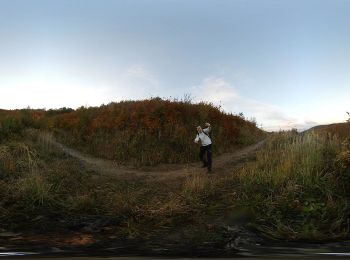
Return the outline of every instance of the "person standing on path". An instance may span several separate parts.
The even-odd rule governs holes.
[[[205,124],[206,128],[202,129],[200,125],[197,128],[197,135],[194,141],[196,143],[201,142],[201,145],[199,155],[200,160],[204,163],[202,167],[207,167],[208,171],[208,173],[210,173],[212,169],[212,142],[210,137],[209,134],[211,130],[211,124],[207,123]],[[205,153],[206,155],[207,158],[205,158]]]

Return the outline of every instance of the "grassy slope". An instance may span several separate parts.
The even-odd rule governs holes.
[[[103,233],[107,241],[111,235],[124,242],[139,240],[193,244],[209,243],[213,246],[223,246],[226,240],[224,227],[228,225],[245,224],[277,238],[292,240],[324,240],[347,237],[349,231],[347,221],[350,210],[349,186],[350,174],[350,159],[349,154],[336,139],[328,139],[314,134],[300,135],[286,132],[270,136],[265,147],[259,151],[255,159],[246,163],[244,167],[228,175],[218,173],[214,176],[195,174],[169,179],[123,178],[115,176],[95,176],[76,161],[66,156],[30,133],[25,139],[1,145],[2,174],[0,184],[0,219],[3,227],[21,231],[30,231],[39,233],[76,231],[95,234],[96,230],[107,229]]]
[[[252,123],[241,117],[223,113],[217,108],[209,104],[191,104],[187,102],[173,102],[157,99],[115,103],[97,108],[81,108],[77,110],[65,109],[46,111],[29,109],[10,111],[0,110],[0,226],[16,230],[39,232],[47,232],[59,229],[81,228],[85,222],[103,218],[111,218],[118,222],[112,230],[121,237],[135,237],[176,227],[180,222],[186,226],[201,222],[208,216],[202,213],[206,206],[190,192],[192,179],[175,181],[170,186],[166,180],[150,182],[146,180],[138,179],[125,180],[114,177],[100,177],[96,179],[82,164],[59,151],[42,136],[46,130],[53,130],[64,140],[90,152],[99,154],[106,149],[107,158],[116,159],[108,154],[116,156],[110,148],[110,142],[120,147],[121,143],[127,145],[123,151],[137,163],[144,163],[143,159],[132,154],[140,148],[146,149],[150,155],[146,161],[149,165],[163,162],[183,162],[197,159],[198,147],[193,144],[195,126],[208,120],[214,125],[213,136],[217,152],[228,151],[234,147],[248,145],[263,137],[264,133]],[[202,177],[196,176],[193,181],[202,182]],[[198,194],[202,201],[207,195]],[[127,159],[119,154],[118,159]]]
[[[78,162],[64,155],[34,133],[28,131],[25,138],[0,145],[2,174],[0,184],[0,219],[1,227],[22,232],[49,233],[54,232],[64,233],[72,230],[85,232],[85,228],[101,220],[107,220],[109,231],[105,236],[112,235],[122,240],[129,241],[140,239],[163,241],[170,241],[174,243],[185,242],[188,246],[210,241],[215,243],[224,239],[223,227],[225,223],[220,221],[224,215],[230,213],[229,209],[233,207],[235,198],[230,195],[233,191],[232,182],[226,182],[224,175],[208,179],[208,176],[196,174],[188,177],[172,178],[170,184],[166,178],[159,179],[133,178],[126,179],[115,176],[101,176],[97,178],[89,172]]]
[[[132,241],[136,240],[180,242],[184,245],[205,244],[209,241],[211,246],[223,246],[226,240],[223,226],[241,223],[239,219],[244,219],[243,223],[278,238],[293,240],[323,240],[348,237],[349,230],[348,219],[350,212],[349,184],[350,178],[350,159],[349,144],[343,144],[335,138],[330,138],[310,132],[300,135],[295,132],[286,132],[270,135],[265,148],[258,152],[256,158],[228,175],[217,174],[211,177],[198,174],[190,175],[171,180],[138,178],[121,179],[115,176],[104,176],[96,177],[78,162],[56,150],[35,132],[25,131],[16,135],[7,131],[7,138],[2,140],[0,148],[0,223],[5,228],[42,233],[73,230],[88,233],[100,232],[102,227],[105,238],[112,236],[124,241]]]

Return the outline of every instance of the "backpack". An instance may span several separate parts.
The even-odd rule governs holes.
[[[209,133],[205,133],[203,130],[202,133],[209,137],[211,140],[212,142],[212,137],[210,133],[211,131]],[[197,137],[199,135],[198,131],[197,133]]]

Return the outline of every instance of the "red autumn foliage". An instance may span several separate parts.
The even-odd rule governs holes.
[[[207,103],[192,104],[188,102],[164,100],[157,98],[139,101],[124,101],[117,103],[112,103],[98,107],[82,108],[66,113],[50,116],[48,120],[52,122],[57,135],[65,142],[95,155],[115,160],[121,163],[130,162],[139,165],[163,163],[185,162],[197,159],[197,147],[192,143],[195,136],[195,127],[211,121],[213,128],[214,152],[219,153],[231,150],[235,147],[253,143],[263,135],[263,131],[257,128],[255,123],[250,122],[239,116],[225,113],[211,104]]]
[[[256,127],[256,123],[245,120],[242,116],[233,115],[225,113],[218,108],[209,103],[203,103],[191,104],[190,102],[165,100],[157,98],[147,100],[133,101],[125,101],[89,108],[81,107],[75,110],[66,108],[45,111],[29,109],[17,110],[0,110],[0,138],[4,139],[13,134],[19,134],[25,128],[32,127],[54,132],[61,141],[83,151],[122,163],[132,163],[138,165],[151,165],[161,163],[168,163],[189,162],[197,159],[197,152],[198,148],[193,142],[196,132],[196,125],[204,125],[205,121],[213,125],[212,136],[214,143],[213,148],[215,155],[224,152],[255,142],[263,136],[264,132]]]

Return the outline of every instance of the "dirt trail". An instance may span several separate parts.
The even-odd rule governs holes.
[[[162,165],[154,167],[139,169],[118,165],[113,161],[95,157],[78,151],[68,147],[58,142],[51,138],[50,143],[55,147],[61,150],[68,155],[78,159],[79,160],[84,163],[87,168],[99,174],[137,176],[143,175],[152,176],[167,175],[178,176],[190,173],[194,173],[204,171],[206,170],[200,167],[200,163],[201,162],[177,165]],[[256,150],[260,148],[265,142],[264,140],[255,144],[236,151],[231,153],[226,153],[213,157],[213,173],[231,170],[241,164],[241,161],[254,154]]]

